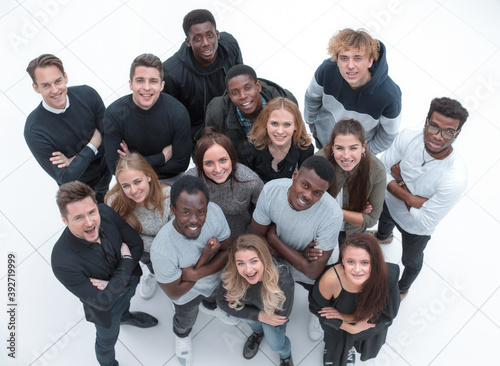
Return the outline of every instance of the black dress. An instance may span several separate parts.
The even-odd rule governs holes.
[[[388,328],[397,314],[400,302],[400,297],[398,285],[399,273],[399,267],[395,264],[387,263],[388,271],[389,295],[389,300],[383,312],[375,323],[375,327],[356,334],[351,334],[341,329],[342,320],[338,319],[329,319],[319,316],[318,311],[325,307],[332,307],[345,314],[353,314],[357,303],[357,293],[351,293],[343,289],[341,282],[342,290],[337,298],[325,299],[321,294],[319,290],[319,281],[327,270],[335,265],[327,266],[322,274],[316,281],[309,295],[309,308],[312,313],[319,317],[320,323],[324,331],[325,351],[323,361],[325,365],[345,366],[347,362],[347,356],[350,349],[354,346],[361,355],[361,360],[364,361],[376,357],[380,349],[385,342]]]

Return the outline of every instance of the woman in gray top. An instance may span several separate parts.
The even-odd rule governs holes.
[[[215,131],[214,127],[207,127],[203,131],[196,148],[194,156],[195,168],[188,170],[186,174],[197,176],[207,184],[210,195],[210,200],[220,206],[228,222],[233,238],[247,232],[258,197],[263,187],[263,183],[257,174],[245,166],[237,162],[237,153],[230,139],[226,136]]]
[[[150,249],[154,238],[160,230],[171,219],[170,208],[170,186],[160,182],[154,170],[140,153],[132,153],[119,159],[114,173],[118,183],[105,195],[105,202],[139,233],[144,243],[144,250],[141,260],[151,272],[142,278],[139,290],[141,297],[148,299],[154,295],[157,285],[150,257]]]

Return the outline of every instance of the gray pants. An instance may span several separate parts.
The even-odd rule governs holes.
[[[175,313],[173,319],[173,330],[176,335],[181,338],[187,337],[190,333],[195,323],[198,314],[199,304],[203,302],[203,305],[207,308],[212,310],[216,308],[216,298],[217,288],[208,298],[202,295],[200,295],[195,298],[187,303],[182,305],[178,305],[174,303]]]

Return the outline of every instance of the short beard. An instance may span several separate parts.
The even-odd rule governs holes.
[[[424,147],[426,151],[430,155],[432,156],[441,154],[442,153],[447,150],[452,149],[452,145],[456,142],[455,141],[454,139],[451,144],[447,147],[439,151],[433,151],[428,148],[425,139],[426,127],[424,127],[423,132],[424,132],[423,137]]]

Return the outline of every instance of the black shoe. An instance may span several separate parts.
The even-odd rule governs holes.
[[[243,355],[245,359],[250,359],[254,357],[258,351],[260,343],[264,337],[264,333],[262,331],[260,334],[253,332],[248,338],[246,342],[245,343],[243,350]]]
[[[127,320],[120,323],[122,325],[130,325],[142,328],[147,328],[155,326],[158,324],[158,320],[154,317],[150,315],[143,312],[130,312],[130,318]]]
[[[291,356],[288,356],[290,357],[284,359],[280,359],[280,366],[294,366],[293,361]]]
[[[354,347],[352,347],[348,352],[347,361],[347,365],[354,365],[355,363],[355,358],[356,352]]]

